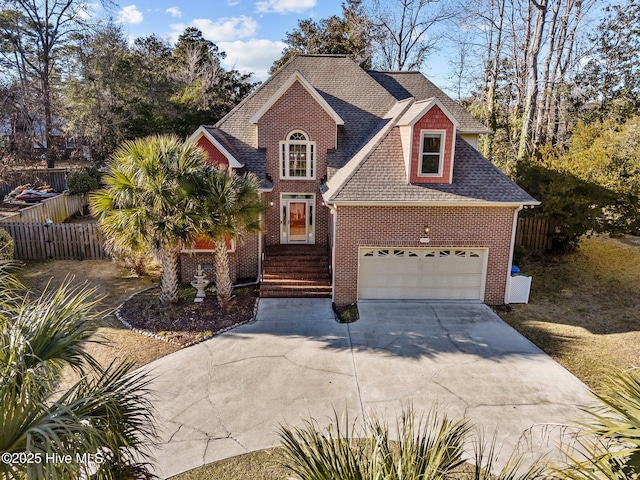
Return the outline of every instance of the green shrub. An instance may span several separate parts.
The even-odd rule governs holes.
[[[11,236],[4,229],[0,228],[0,260],[14,260],[14,242]]]
[[[482,439],[471,435],[472,425],[466,421],[455,421],[434,409],[425,416],[415,416],[413,409],[409,406],[397,420],[398,441],[392,440],[388,425],[378,417],[374,415],[365,419],[364,426],[359,428],[345,420],[344,426],[335,414],[335,420],[327,429],[321,429],[316,421],[307,420],[304,427],[281,426],[280,431],[282,450],[280,462],[299,479],[306,480],[373,480],[377,479],[394,480],[412,479],[429,480],[533,480],[546,478],[544,464],[536,462],[529,466],[525,465],[525,456],[513,454],[501,469],[497,468],[497,451],[494,443],[484,445]],[[467,465],[469,471],[461,475],[460,469],[464,467],[463,450],[469,444],[474,446],[475,465]]]
[[[100,177],[101,175],[97,168],[93,167],[85,167],[83,170],[77,171],[70,174],[67,181],[68,189],[70,194],[80,195],[100,189]]]

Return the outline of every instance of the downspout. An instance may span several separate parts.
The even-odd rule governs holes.
[[[510,285],[511,271],[513,263],[513,257],[515,246],[515,242],[517,226],[518,215],[520,211],[524,208],[524,205],[520,205],[514,212],[514,216],[512,230],[512,235],[509,255],[509,259],[505,292],[504,303],[508,305],[508,301],[510,294]]]
[[[332,253],[331,263],[332,267],[331,269],[332,277],[331,281],[332,287],[332,303],[335,303],[335,285],[336,263],[336,242],[337,220],[337,206],[334,204],[327,204],[332,212],[333,221],[332,242]]]

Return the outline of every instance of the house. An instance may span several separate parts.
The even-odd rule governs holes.
[[[291,60],[214,126],[202,126],[190,137],[207,152],[212,163],[257,174],[264,202],[271,207],[262,219],[263,231],[230,245],[232,274],[237,279],[261,277],[263,296],[330,295],[338,306],[362,299],[447,299],[481,301],[490,304],[506,304],[508,284],[518,212],[525,206],[539,204],[477,152],[478,137],[490,131],[419,72],[365,71],[345,55],[299,55]],[[183,281],[190,280],[198,262],[212,269],[211,245],[196,245],[196,253],[180,257]]]

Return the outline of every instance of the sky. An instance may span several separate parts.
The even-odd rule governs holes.
[[[268,70],[274,61],[279,58],[285,45],[282,40],[286,37],[286,33],[296,29],[299,19],[313,18],[317,20],[334,15],[341,15],[341,0],[211,0],[207,1],[197,0],[188,2],[173,0],[134,0],[122,2],[110,13],[122,26],[131,39],[152,34],[167,39],[173,43],[186,27],[193,26],[201,30],[205,38],[212,41],[227,54],[224,67],[234,68],[244,73],[253,72],[255,81],[263,81],[268,77]]]

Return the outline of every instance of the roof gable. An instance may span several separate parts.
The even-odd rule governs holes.
[[[442,103],[439,99],[434,97],[429,99],[415,102],[398,121],[397,126],[412,126],[423,117],[430,110],[436,105],[449,119],[456,128],[458,128],[459,123],[451,113]]]
[[[230,168],[242,168],[244,165],[239,162],[208,130],[205,126],[201,126],[190,136],[188,140],[196,144],[198,140],[203,137],[207,139],[227,160]]]
[[[261,107],[249,120],[253,124],[258,123],[259,120],[295,82],[299,82],[307,91],[318,104],[320,104],[330,117],[334,120],[337,125],[344,125],[344,121],[338,114],[298,70],[297,69]]]

